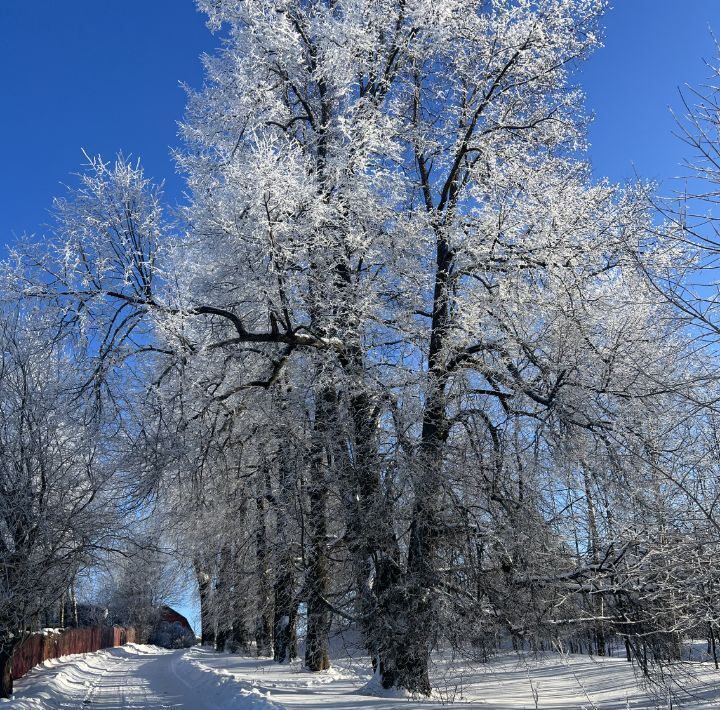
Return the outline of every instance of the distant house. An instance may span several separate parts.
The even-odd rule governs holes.
[[[152,631],[150,635],[149,642],[166,648],[178,648],[189,647],[198,642],[194,632],[187,619],[181,614],[170,607],[166,606],[162,606],[159,610],[159,619]]]
[[[160,622],[174,623],[178,623],[186,630],[194,633],[192,628],[187,619],[180,613],[168,606],[163,605],[160,609]]]

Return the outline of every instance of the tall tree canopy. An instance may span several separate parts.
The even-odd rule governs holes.
[[[586,117],[571,71],[597,46],[602,0],[383,1],[199,0],[212,28],[229,30],[220,51],[205,59],[206,85],[189,95],[176,162],[188,181],[188,200],[171,223],[162,216],[161,196],[136,165],[93,160],[79,187],[57,205],[57,227],[48,247],[26,253],[20,283],[26,297],[53,304],[62,327],[83,336],[90,372],[84,384],[123,424],[136,488],[178,523],[171,530],[197,576],[205,641],[292,659],[299,611],[306,613],[305,664],[316,672],[329,667],[329,629],[342,621],[359,629],[382,685],[429,695],[430,652],[448,644],[482,655],[494,633],[564,645],[585,638],[602,655],[608,636],[619,635],[644,668],[675,655],[679,636],[701,620],[717,624],[706,577],[688,594],[688,560],[707,560],[715,548],[714,422],[712,364],[694,345],[674,303],[652,277],[686,264],[687,250],[655,228],[645,185],[622,188],[592,180],[584,156]]]

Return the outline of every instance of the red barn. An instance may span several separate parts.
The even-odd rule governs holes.
[[[193,633],[193,630],[187,619],[180,613],[168,606],[162,606],[160,609],[160,621],[172,624],[174,623],[178,623],[185,629]]]
[[[178,612],[167,606],[162,606],[159,610],[159,618],[149,638],[149,642],[166,648],[187,648],[197,643],[197,639],[193,630],[187,619]]]

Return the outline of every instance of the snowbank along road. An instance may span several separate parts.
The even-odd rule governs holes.
[[[367,671],[367,659],[341,658],[330,671],[314,674],[303,671],[299,664],[278,665],[267,659],[242,657],[199,648],[170,651],[147,645],[129,644],[122,647],[45,662],[16,683],[16,695],[12,701],[0,701],[0,707],[50,710],[71,708],[121,710],[129,708],[211,710],[278,710],[282,708],[309,710],[391,710],[397,708],[438,708],[451,701],[457,708],[571,710],[632,710],[668,707],[667,695],[660,687],[653,692],[639,687],[631,666],[618,658],[592,659],[585,656],[548,655],[542,658],[504,654],[479,667],[472,668],[455,659],[438,656],[434,665],[435,697],[423,701],[398,695],[372,696],[366,694],[376,686]],[[706,662],[687,665],[671,687],[674,694],[673,708],[720,708],[720,686],[718,674]]]
[[[14,708],[41,708],[45,709],[100,708],[105,710],[131,708],[165,709],[176,708],[191,708],[213,710],[236,708],[256,710],[268,710],[278,706],[263,697],[258,690],[234,680],[227,674],[218,674],[204,669],[196,660],[204,651],[169,651],[152,646],[129,644],[123,647],[48,661],[17,682],[15,698],[8,704]]]

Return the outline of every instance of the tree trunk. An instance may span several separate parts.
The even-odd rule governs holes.
[[[70,585],[63,594],[63,600],[64,608],[63,610],[64,628],[71,628],[75,627],[75,616],[73,612],[74,607],[72,586]]]
[[[430,695],[429,667],[430,653],[436,630],[436,609],[432,592],[435,549],[435,526],[432,511],[421,502],[416,502],[411,526],[407,573],[391,598],[391,610],[395,611],[396,628],[386,650],[381,671],[383,688],[396,687],[424,695]]]
[[[0,651],[0,698],[6,699],[11,697],[13,693],[12,662],[12,656],[4,651]]]
[[[287,541],[281,541],[282,549],[277,561],[274,587],[273,656],[276,662],[281,663],[292,660],[296,654],[295,641],[295,631],[297,612],[297,604],[294,598],[294,580],[291,550],[288,550]]]
[[[434,387],[426,404],[418,476],[415,487],[415,500],[411,522],[407,569],[404,575],[389,568],[384,571],[389,579],[377,581],[388,588],[383,595],[381,615],[385,627],[380,648],[377,670],[384,688],[398,687],[422,695],[430,695],[429,665],[431,649],[434,645],[438,622],[434,591],[437,581],[436,563],[438,534],[442,525],[439,519],[440,485],[442,462],[440,451],[445,438],[446,424],[441,395],[442,387]]]
[[[293,599],[293,581],[292,570],[282,570],[280,574],[276,576],[274,595],[275,599],[273,655],[275,662],[282,663],[292,660],[293,654],[293,645],[295,617]]]
[[[70,587],[71,609],[73,624],[74,628],[78,628],[79,624],[78,620],[77,599],[75,589],[75,583],[73,582]]]
[[[325,470],[329,463],[329,454],[326,443],[331,414],[330,408],[334,400],[332,393],[326,388],[320,393],[316,404],[308,487],[309,509],[308,525],[309,533],[309,555],[305,587],[307,600],[307,623],[305,657],[305,666],[312,671],[321,671],[330,668],[328,639],[331,619],[326,602],[329,580],[327,549],[327,513],[328,483],[326,479]]]
[[[232,552],[228,544],[224,544],[221,549],[215,591],[215,607],[217,619],[215,645],[216,651],[224,652],[231,630],[233,621],[232,613],[234,593],[232,589],[233,585]]]
[[[391,500],[396,500],[391,477],[383,478],[377,438],[379,410],[362,384],[355,384],[349,404],[352,431],[348,434],[350,446],[337,445],[335,455],[340,461],[338,469],[345,473],[342,483],[345,506],[345,539],[350,552],[355,592],[355,614],[359,618],[365,647],[369,652],[375,672],[383,665],[381,658],[385,656],[385,638],[388,621],[393,616],[391,596],[401,574],[400,552],[395,531]],[[350,382],[363,383],[363,354],[360,342],[349,343],[341,363]]]
[[[246,654],[249,653],[251,645],[251,638],[248,627],[248,611],[247,600],[240,587],[240,576],[238,566],[238,560],[236,556],[233,559],[233,597],[231,607],[231,622],[229,638],[228,642],[230,651],[234,653],[239,651]]]
[[[298,603],[295,599],[291,610],[290,623],[290,627],[288,641],[288,649],[287,653],[289,661],[292,661],[298,657],[297,638]]]
[[[589,542],[593,563],[598,564],[599,560],[600,540],[590,478],[587,467],[583,466],[583,478],[586,497],[589,535]],[[589,597],[592,614],[596,617],[593,630],[595,650],[598,656],[606,656],[606,641],[602,618],[603,614],[603,601],[601,595],[594,595]]]
[[[294,489],[295,480],[291,454],[286,446],[280,452],[278,471],[278,490],[275,508],[275,528],[276,554],[274,582],[273,657],[276,662],[281,663],[292,660],[296,656],[295,637],[296,612],[294,566],[294,542],[289,526],[289,510],[291,493]]]
[[[306,587],[307,595],[307,624],[305,658],[305,666],[312,671],[321,671],[330,668],[328,639],[330,623],[330,616],[325,600],[329,583],[327,556],[326,552],[327,532],[326,512],[327,492],[326,486],[316,480],[309,485],[310,508],[309,531],[310,541],[309,562]]]
[[[445,401],[445,390],[449,376],[443,354],[450,320],[450,303],[449,284],[453,255],[446,238],[439,231],[436,246],[436,266],[431,325],[429,337],[427,381],[419,453],[414,484],[414,503],[411,523],[406,574],[388,595],[389,610],[395,613],[381,657],[379,670],[383,688],[399,687],[423,695],[430,695],[429,662],[437,631],[437,610],[433,589],[437,583],[437,551],[441,522],[440,517],[442,482],[443,450],[449,431]]]
[[[257,613],[255,634],[257,656],[272,656],[272,623],[273,615],[271,593],[270,568],[270,560],[268,551],[266,519],[269,478],[267,469],[263,468],[257,483],[258,487],[256,499],[256,553],[257,575]]]
[[[65,628],[65,612],[66,602],[65,600],[66,598],[64,590],[60,598],[60,605],[59,624],[60,628]]]
[[[245,619],[237,615],[233,622],[229,642],[229,648],[232,653],[240,652],[247,653],[249,649],[249,637]]]
[[[12,660],[16,644],[10,638],[0,639],[0,698],[4,699],[11,698],[13,691]]]
[[[712,622],[709,625],[710,644],[712,652],[712,655],[716,671],[719,668],[719,664],[716,645],[716,638]]]

